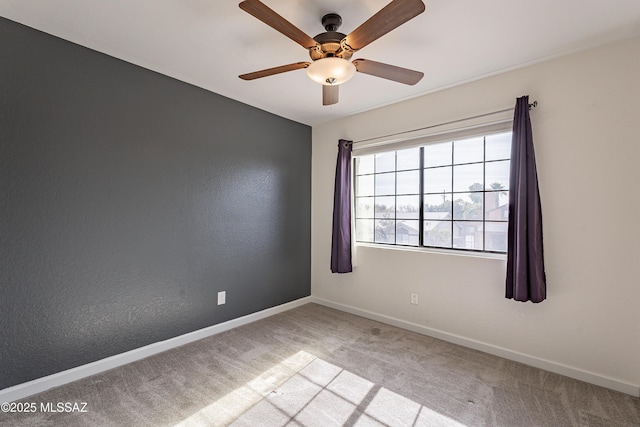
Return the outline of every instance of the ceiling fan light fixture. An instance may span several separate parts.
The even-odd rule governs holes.
[[[339,85],[351,79],[356,72],[356,67],[350,62],[342,58],[334,57],[329,57],[325,58],[319,59],[309,65],[306,70],[309,77],[316,82],[323,85]]]

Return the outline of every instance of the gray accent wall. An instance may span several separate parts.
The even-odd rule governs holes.
[[[0,389],[6,388],[310,295],[311,128],[29,28],[0,17]],[[226,305],[217,306],[217,292],[226,291]]]

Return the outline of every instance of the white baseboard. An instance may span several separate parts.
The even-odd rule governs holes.
[[[103,359],[84,365],[11,387],[0,390],[0,402],[11,402],[93,375],[196,341],[306,304],[311,302],[429,336],[542,369],[637,397],[640,397],[640,386],[597,374],[559,363],[539,358],[507,349],[409,322],[388,316],[310,296],[199,330]]]
[[[504,348],[424,326],[388,316],[318,298],[312,296],[310,301],[318,304],[401,328],[487,353],[579,380],[634,396],[640,398],[640,385],[628,383],[617,379],[582,370],[577,368]]]
[[[182,345],[186,344],[244,325],[248,324],[303,305],[312,302],[312,297],[305,297],[300,299],[218,324],[163,341],[158,342],[123,353],[41,378],[0,390],[0,403],[14,401],[93,375],[163,352]]]

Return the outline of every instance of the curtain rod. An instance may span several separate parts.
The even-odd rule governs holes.
[[[393,137],[412,132],[426,130],[433,128],[465,121],[484,117],[506,112],[513,111],[513,108],[508,108],[478,115],[455,120],[447,122],[414,129],[395,133],[371,138],[366,139],[352,142],[352,144],[366,142],[382,138],[386,138]],[[538,104],[537,100],[532,101],[534,102],[528,104],[529,106],[529,110],[536,108]]]

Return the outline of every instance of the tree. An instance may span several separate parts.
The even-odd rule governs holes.
[[[485,189],[481,183],[475,183],[470,186],[469,187],[470,193],[471,191],[470,198],[474,204],[482,204],[483,199],[483,195],[482,191]]]
[[[483,195],[483,185],[479,183],[475,183],[468,187],[470,191],[469,196],[470,202],[461,198],[456,199],[454,202],[454,207],[455,217],[458,219],[482,219]]]

